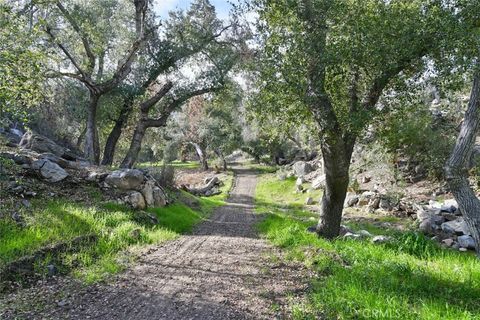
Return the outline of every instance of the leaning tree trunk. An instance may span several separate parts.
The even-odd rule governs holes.
[[[87,118],[85,140],[84,149],[85,157],[91,162],[95,164],[99,164],[99,158],[100,154],[98,133],[96,120],[99,98],[101,96],[93,91],[90,91],[90,99],[88,109],[88,114]]]
[[[198,144],[196,143],[191,143],[194,147],[198,156],[199,156],[199,161],[201,165],[201,167],[203,171],[207,171],[209,169],[207,159],[205,150]]]
[[[138,157],[141,147],[142,141],[146,131],[147,127],[142,121],[139,121],[133,135],[129,150],[126,155],[120,166],[122,168],[132,168],[136,161]]]
[[[480,126],[480,71],[477,71],[475,75],[469,103],[459,135],[450,157],[447,162],[445,168],[445,174],[448,185],[456,200],[473,237],[475,242],[478,257],[480,258],[480,201],[476,196],[469,183],[468,178],[468,170],[473,148]]]
[[[119,116],[115,122],[115,124],[110,133],[107,139],[104,150],[102,162],[102,165],[112,165],[114,157],[116,146],[121,135],[122,131],[124,125],[127,121],[132,109],[132,105],[133,101],[127,98],[127,100],[125,101]]]
[[[346,147],[344,141],[340,138],[335,138],[322,142],[322,150],[324,162],[324,170],[326,178],[325,185],[325,189],[322,197],[320,213],[320,218],[316,230],[319,236],[329,239],[333,239],[339,235],[343,209],[349,182],[349,171],[350,163],[353,147],[353,143]]]

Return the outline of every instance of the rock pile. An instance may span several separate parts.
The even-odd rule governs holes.
[[[456,201],[452,199],[453,200],[446,200],[444,204],[432,201],[426,206],[417,206],[418,211],[416,217],[419,223],[419,229],[426,234],[431,235],[436,239],[440,241],[443,245],[464,251],[468,249],[475,250],[475,245],[474,240],[465,221],[461,214]]]
[[[22,166],[22,168],[50,183],[58,183],[67,179],[72,183],[95,183],[103,190],[108,191],[116,197],[118,202],[130,205],[133,209],[144,209],[148,207],[163,207],[168,203],[167,195],[157,181],[146,171],[135,169],[124,169],[111,172],[105,168],[92,165],[69,150],[58,145],[49,139],[40,135],[30,132],[26,132],[19,143],[20,149],[17,153],[9,152],[4,152],[0,154],[4,158],[10,159]]]
[[[101,175],[98,176],[103,189],[115,189],[123,195],[117,202],[127,204],[133,208],[142,210],[148,207],[163,207],[168,203],[166,194],[156,180],[150,175],[142,170],[134,169],[120,169],[112,172],[106,176],[102,182]]]

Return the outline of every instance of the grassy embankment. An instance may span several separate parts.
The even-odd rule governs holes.
[[[54,262],[60,272],[72,274],[89,283],[101,280],[107,276],[122,271],[135,256],[135,252],[143,246],[155,244],[174,239],[180,235],[191,231],[194,225],[210,214],[215,207],[222,205],[232,184],[234,176],[230,174],[222,189],[222,194],[206,198],[197,198],[182,191],[171,194],[178,199],[172,204],[163,208],[154,208],[147,210],[158,218],[159,224],[152,224],[148,218],[123,206],[110,203],[102,203],[100,191],[91,187],[89,198],[97,199],[94,205],[88,205],[84,202],[76,202],[63,198],[52,200],[39,198],[31,201],[31,207],[23,211],[24,226],[20,226],[8,217],[0,218],[0,269],[9,263],[25,256],[33,254],[40,249],[53,244],[72,240],[78,237],[91,234],[95,235],[97,240],[92,244],[83,246],[74,252],[64,253],[36,261],[35,270],[37,274],[44,275],[48,272],[46,266]]]
[[[473,254],[467,254],[441,248],[434,242],[421,235],[411,231],[401,232],[366,224],[349,224],[355,230],[367,228],[373,234],[391,235],[394,240],[385,244],[373,244],[369,239],[325,241],[306,231],[307,227],[313,225],[317,216],[302,209],[301,205],[305,196],[293,193],[295,180],[278,181],[273,174],[265,174],[260,177],[256,192],[257,212],[267,214],[267,218],[259,225],[260,232],[270,241],[285,250],[287,259],[298,261],[313,269],[316,275],[311,281],[311,288],[308,294],[308,301],[303,305],[292,305],[296,319],[456,319],[480,319],[480,263]],[[390,221],[398,218],[392,217],[378,217]]]

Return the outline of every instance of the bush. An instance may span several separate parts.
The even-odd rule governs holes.
[[[384,118],[377,126],[378,138],[381,143],[386,147],[388,151],[394,153],[399,156],[403,156],[423,166],[429,175],[436,178],[441,178],[443,175],[443,167],[447,158],[451,151],[456,135],[456,125],[454,120],[446,117],[438,116],[433,115],[427,106],[416,106],[394,111]]]

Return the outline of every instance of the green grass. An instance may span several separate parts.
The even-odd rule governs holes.
[[[55,264],[60,263],[60,271],[65,272],[71,272],[88,283],[99,281],[111,274],[121,271],[131,262],[135,250],[142,246],[159,243],[174,239],[180,235],[191,231],[193,227],[212,212],[216,207],[223,205],[233,181],[233,175],[230,175],[222,188],[223,194],[211,197],[197,198],[182,191],[183,199],[190,199],[190,202],[177,201],[167,207],[147,209],[149,212],[156,215],[159,221],[159,225],[154,225],[139,218],[139,213],[120,205],[109,203],[93,206],[71,202],[67,199],[44,202],[40,200],[32,201],[33,212],[24,214],[26,227],[19,227],[11,219],[0,219],[0,268],[13,261],[23,256],[29,255],[43,247],[61,241],[68,241],[82,235],[93,234],[97,235],[98,239],[94,244],[80,248],[79,252],[71,253],[60,253],[58,257],[50,257],[42,261],[38,261],[36,267],[39,274],[46,273],[46,266],[55,258]],[[191,208],[184,203],[195,202],[198,206]]]
[[[305,230],[313,222],[305,221],[300,217],[310,215],[294,205],[289,211],[283,211],[278,208],[278,194],[279,186],[273,183],[271,177],[267,175],[261,178],[257,189],[258,211],[264,213],[268,212],[266,219],[258,225],[260,232],[274,244],[285,249],[287,259],[300,261],[313,270],[315,274],[308,295],[308,300],[305,304],[292,306],[295,319],[480,319],[480,263],[475,256],[441,248],[434,242],[422,235],[411,232],[389,232],[395,239],[389,244],[376,245],[367,240],[344,240],[326,241]],[[377,227],[368,230],[375,234],[385,234],[386,232]],[[355,228],[366,228],[364,224],[359,225],[351,224]],[[293,201],[289,194],[284,202]],[[270,193],[273,197],[269,204],[268,200]]]
[[[261,182],[257,185],[256,194],[256,199],[257,205],[261,206],[264,204],[268,206],[274,206],[278,208],[302,208],[307,198],[312,197],[316,203],[320,200],[322,194],[322,190],[310,190],[310,192],[299,193],[295,193],[296,187],[295,188],[296,178],[292,177],[284,180],[279,180],[275,174],[263,174]],[[304,190],[310,189],[310,183],[303,183]]]

